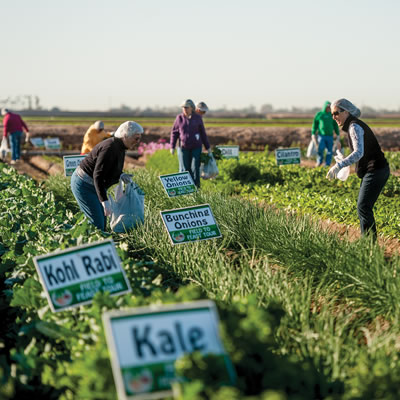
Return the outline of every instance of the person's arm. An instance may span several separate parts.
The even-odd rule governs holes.
[[[6,114],[3,119],[3,137],[7,137],[8,132],[8,128],[9,114]]]
[[[319,118],[319,113],[317,113],[317,114],[314,118],[311,131],[311,135],[313,136],[317,134],[318,134]]]
[[[110,146],[106,148],[101,150],[98,155],[93,173],[93,179],[96,192],[100,202],[108,201],[107,194],[107,189],[105,186],[105,177],[109,175],[112,169],[115,168],[117,154],[115,152]]]
[[[208,139],[203,121],[201,117],[200,118],[199,127],[198,127],[202,142],[207,150],[211,149],[210,148],[210,145]]]
[[[352,143],[353,147],[353,152],[348,156],[341,161],[337,163],[340,169],[346,167],[359,161],[363,157],[364,153],[364,131],[362,127],[354,123],[350,125],[349,130],[350,139]]]
[[[22,118],[20,118],[22,126],[25,131],[25,132],[29,134],[29,129],[28,127]]]
[[[179,137],[179,115],[178,115],[175,120],[174,124],[171,131],[170,140],[171,150],[175,149],[176,144]]]

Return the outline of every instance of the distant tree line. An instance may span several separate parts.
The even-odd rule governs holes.
[[[106,111],[91,111],[83,112],[65,111],[60,108],[55,106],[49,109],[44,109],[41,105],[39,96],[34,95],[21,95],[13,97],[9,96],[0,100],[0,107],[7,107],[13,110],[18,111],[26,115],[69,115],[76,114],[85,115],[100,114],[126,116],[149,117],[172,117],[181,111],[179,107],[162,107],[158,106],[142,108],[138,107],[133,107],[123,104],[116,108],[111,108]],[[303,107],[293,106],[290,108],[276,108],[269,102],[258,107],[251,105],[240,108],[229,108],[225,106],[213,109],[211,104],[209,104],[210,108],[208,115],[209,117],[242,118],[272,118],[300,116],[308,117],[312,116],[322,108],[320,107]],[[361,109],[363,117],[392,116],[400,116],[400,108],[397,110],[390,110],[382,108],[378,109],[368,106],[362,106]]]

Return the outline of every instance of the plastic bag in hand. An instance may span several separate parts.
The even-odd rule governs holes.
[[[317,155],[317,149],[314,140],[311,140],[308,146],[307,150],[306,157],[309,158],[313,157]]]
[[[211,156],[206,164],[202,163],[200,167],[200,174],[201,178],[206,179],[210,179],[216,177],[219,173],[219,172],[215,158]]]
[[[112,231],[118,233],[122,233],[136,227],[138,223],[143,223],[144,219],[144,194],[140,187],[132,181],[125,185],[125,191],[124,188],[124,184],[122,180],[120,180],[114,191],[115,199],[110,196],[109,199],[111,203],[111,211],[112,209],[110,224]]]
[[[5,158],[6,154],[11,152],[8,144],[8,140],[7,137],[3,137],[1,143],[0,149],[0,153],[2,158]]]
[[[349,166],[342,168],[337,174],[337,178],[343,181],[345,181],[348,177],[350,173],[350,166]],[[336,150],[336,154],[334,157],[334,158],[337,163],[343,160],[344,158],[343,154],[338,150]]]

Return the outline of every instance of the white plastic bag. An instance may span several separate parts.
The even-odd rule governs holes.
[[[350,173],[350,166],[348,166],[343,168],[338,172],[337,177],[337,178],[343,181],[345,181],[348,177]],[[339,162],[343,160],[344,158],[344,157],[341,151],[337,150],[336,149],[336,154],[334,157],[336,162]]]
[[[306,157],[309,158],[317,156],[317,149],[313,140],[311,140],[308,146],[307,150]]]
[[[207,164],[202,163],[200,167],[200,174],[201,178],[206,179],[210,179],[216,177],[219,173],[219,172],[215,158],[211,155],[207,163]]]
[[[10,147],[9,149],[8,141],[7,137],[3,137],[1,143],[0,150],[1,158],[4,159],[5,159],[6,155],[11,152]]]
[[[121,179],[114,192],[115,196],[115,199],[109,196],[112,211],[110,221],[110,225],[113,232],[122,233],[134,228],[139,223],[143,223],[144,219],[144,194],[140,187],[132,181],[125,185],[125,191],[124,188],[124,184]]]

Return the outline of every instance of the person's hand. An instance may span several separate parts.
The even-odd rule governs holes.
[[[175,151],[174,147],[173,149],[172,147],[170,150],[171,155],[174,155]]]
[[[208,155],[212,156],[212,152],[211,149],[212,148],[208,149]]]
[[[315,135],[312,135],[312,140],[315,146],[318,147],[318,144],[317,139]]]
[[[120,181],[121,179],[123,183],[127,184],[131,182],[132,182],[132,175],[130,174],[122,173],[120,176]]]
[[[104,211],[104,215],[106,216],[110,216],[112,214],[111,205],[109,200],[105,200],[107,201],[103,201],[102,204]]]
[[[340,168],[338,164],[335,164],[334,166],[330,168],[326,176],[326,178],[330,180],[336,178],[338,173],[340,170]]]

